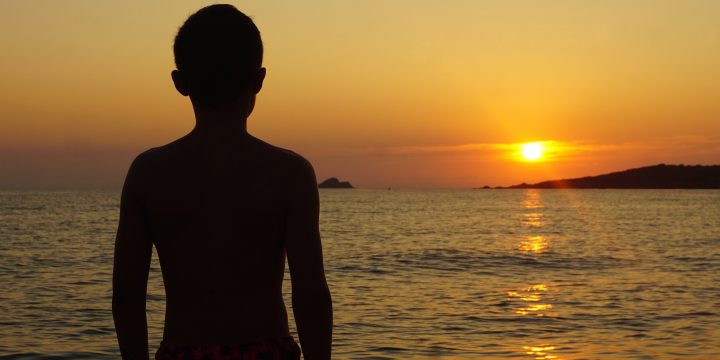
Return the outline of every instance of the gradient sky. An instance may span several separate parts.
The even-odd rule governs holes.
[[[320,180],[334,175],[361,187],[466,187],[500,185],[588,175],[659,163],[720,164],[720,1],[609,0],[599,1],[512,1],[446,0],[293,1],[232,1],[255,20],[263,36],[268,77],[248,126],[251,133],[269,142],[298,151],[312,161]],[[173,68],[172,47],[173,35],[188,15],[210,2],[196,1],[38,1],[2,0],[0,10],[0,188],[120,186],[131,159],[142,150],[169,142],[191,130],[194,122],[189,101],[175,92],[169,74]],[[517,144],[544,140],[550,149],[545,161],[529,163],[517,158]]]

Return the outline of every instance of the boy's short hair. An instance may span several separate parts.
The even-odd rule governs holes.
[[[231,5],[225,4],[216,4],[201,9],[189,17],[179,29],[174,41],[174,53],[176,67],[185,78],[190,96],[196,101],[205,105],[216,105],[235,100],[248,85],[250,75],[262,66],[263,46],[259,31],[251,19]]]

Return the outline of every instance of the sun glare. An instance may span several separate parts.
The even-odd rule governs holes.
[[[523,144],[521,151],[523,157],[528,161],[534,161],[539,160],[542,156],[545,149],[542,143],[538,142]]]

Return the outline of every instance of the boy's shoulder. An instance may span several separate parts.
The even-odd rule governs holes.
[[[181,139],[179,139],[164,145],[150,148],[142,152],[135,157],[134,163],[137,163],[141,165],[150,165],[150,164],[161,160],[165,158],[172,157],[172,155],[179,152],[179,143]]]
[[[249,151],[256,162],[263,162],[277,170],[282,170],[289,176],[314,175],[314,170],[311,164],[306,158],[294,151],[277,146],[256,138],[253,138]],[[181,165],[191,154],[192,150],[188,148],[186,140],[181,138],[170,143],[160,146],[151,148],[144,151],[137,156],[133,162],[133,166],[146,169],[157,169],[175,164]]]
[[[273,145],[259,139],[256,139],[261,151],[265,152],[272,161],[277,164],[284,167],[288,170],[294,172],[304,172],[313,171],[312,165],[306,158],[294,151]]]

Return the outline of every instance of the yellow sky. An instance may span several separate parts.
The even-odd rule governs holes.
[[[720,164],[720,1],[504,1],[442,0],[344,1],[287,1],[232,2],[256,20],[264,38],[268,76],[249,124],[250,132],[272,143],[299,151],[312,161],[320,178],[338,176],[364,187],[466,187],[542,181],[550,178],[580,176],[658,163]],[[59,186],[118,185],[134,153],[168,142],[192,129],[193,119],[189,101],[175,92],[168,73],[173,69],[171,46],[175,31],[188,15],[210,2],[194,1],[39,1],[5,0],[0,3],[0,186]],[[515,143],[548,141],[556,147],[552,159],[531,163],[519,161],[511,153]]]

